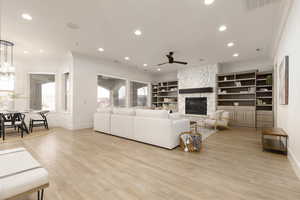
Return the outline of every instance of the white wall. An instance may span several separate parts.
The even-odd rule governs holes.
[[[258,69],[260,71],[266,71],[273,70],[273,64],[271,59],[265,58],[259,58],[261,59],[257,59],[244,61],[237,62],[223,63],[220,65],[220,73],[226,73],[244,71],[254,70]]]
[[[178,70],[176,70],[174,71],[169,72],[157,73],[154,77],[154,81],[158,82],[171,81],[177,80],[178,78],[177,79]]]
[[[72,57],[71,53],[67,53],[63,58],[48,58],[46,57],[38,59],[34,58],[28,53],[27,58],[15,56],[14,63],[16,69],[15,78],[15,93],[20,95],[23,97],[15,99],[15,110],[29,110],[30,92],[30,82],[29,77],[30,73],[55,74],[56,90],[56,105],[55,111],[50,113],[48,118],[50,127],[56,127],[58,126],[66,128],[71,128],[72,122],[71,108],[68,112],[63,109],[63,85],[62,74],[65,72],[72,72]],[[70,102],[70,106],[73,104]]]
[[[152,75],[140,70],[134,67],[107,61],[73,52],[74,63],[73,84],[73,128],[76,129],[87,128],[91,128],[93,120],[93,115],[97,108],[97,75],[104,75],[121,78],[127,80],[127,94],[129,94],[129,80],[132,80],[150,83],[153,79]],[[127,106],[129,102],[127,98]],[[131,95],[127,95],[128,97]]]
[[[300,88],[299,90],[300,80],[299,76],[300,74],[300,38],[299,40],[300,32],[300,28],[299,24],[300,16],[300,1],[296,0],[291,8],[289,16],[281,38],[274,63],[278,64],[282,61],[283,57],[287,55],[290,57],[289,80],[289,105],[280,105],[277,103],[277,126],[284,129],[289,135],[289,157],[296,165],[300,172],[300,142],[299,125],[300,121],[299,117],[300,109]],[[279,102],[278,97],[277,95],[277,102]]]

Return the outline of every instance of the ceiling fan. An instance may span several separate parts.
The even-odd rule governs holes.
[[[169,52],[169,54],[165,56],[168,58],[168,62],[158,64],[157,66],[159,66],[167,64],[174,64],[172,63],[187,65],[188,63],[187,62],[179,61],[174,60],[174,56],[173,58],[174,52]]]

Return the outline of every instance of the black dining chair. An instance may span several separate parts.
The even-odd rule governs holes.
[[[28,135],[29,133],[29,132],[26,125],[25,120],[25,114],[21,113],[19,113],[15,116],[14,123],[15,129],[16,127],[19,133],[21,130],[21,137],[23,138],[24,133],[25,131]]]
[[[30,118],[30,120],[29,131],[31,132],[33,131],[33,127],[40,127],[42,126],[46,128],[47,129],[49,129],[48,125],[47,116],[49,112],[50,111],[42,111],[38,113],[33,116],[33,114]]]
[[[6,114],[1,114],[1,133],[2,131],[3,140],[5,140],[5,129],[10,128],[18,129],[18,133],[21,129],[21,136],[23,139],[24,133],[25,132],[29,133],[28,132],[24,119],[25,121],[25,114],[19,113],[4,113]]]

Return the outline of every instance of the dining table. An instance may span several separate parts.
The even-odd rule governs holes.
[[[23,131],[29,134],[29,131],[27,126],[25,122],[25,114],[28,113],[29,113],[29,111],[25,111],[7,110],[0,110],[0,136],[1,136],[3,140],[5,140],[6,132],[5,128],[13,128],[16,130],[17,126],[19,131],[20,128],[22,132],[23,134]],[[9,124],[8,126],[6,125]]]

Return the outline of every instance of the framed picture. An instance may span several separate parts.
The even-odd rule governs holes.
[[[281,63],[280,62],[278,74],[279,78],[279,103],[282,105],[288,105],[289,89],[289,57],[287,56],[285,56]]]

